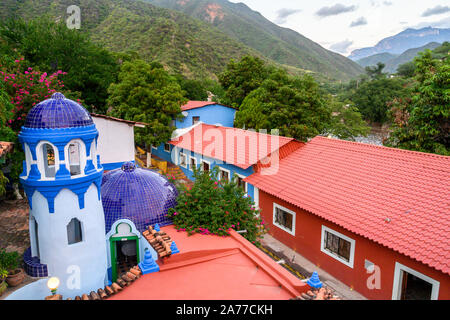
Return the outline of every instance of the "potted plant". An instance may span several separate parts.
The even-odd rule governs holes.
[[[21,284],[24,279],[25,275],[23,269],[19,267],[20,259],[20,254],[16,251],[11,252],[7,252],[3,248],[0,252],[0,265],[2,268],[7,270],[8,274],[6,278],[6,281],[9,286],[13,287]]]
[[[2,295],[7,288],[6,278],[8,274],[8,271],[0,266],[0,296]]]

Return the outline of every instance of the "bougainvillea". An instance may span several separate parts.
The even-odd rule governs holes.
[[[169,209],[168,217],[172,219],[175,226],[179,231],[185,231],[189,234],[197,233],[206,234],[213,234],[221,236],[228,236],[230,229],[240,231],[247,230],[241,234],[248,240],[255,244],[259,244],[259,238],[265,231],[265,225],[263,221],[259,216],[259,211],[254,208],[254,204],[251,198],[247,196],[242,188],[238,186],[234,178],[232,182],[226,181],[218,181],[216,168],[208,172],[194,170],[195,181],[192,187],[186,187],[182,185],[177,200],[177,207]]]
[[[9,119],[7,125],[17,132],[19,131],[24,122],[26,116],[31,108],[38,103],[50,97],[54,93],[58,91],[64,91],[67,97],[67,90],[65,90],[63,82],[58,78],[62,75],[67,74],[60,69],[52,74],[35,70],[31,67],[24,66],[24,58],[22,57],[16,60],[10,68],[4,65],[0,64],[0,81],[4,82],[7,91],[11,99],[13,106],[11,119]]]

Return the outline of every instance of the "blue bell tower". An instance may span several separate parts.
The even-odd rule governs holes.
[[[98,132],[88,111],[76,102],[65,98],[62,93],[54,93],[51,98],[41,102],[32,108],[29,113],[19,135],[19,139],[25,153],[26,159],[23,164],[23,171],[20,178],[30,204],[30,239],[32,256],[40,258],[40,263],[47,265],[48,276],[57,276],[60,280],[59,293],[66,297],[73,297],[103,287],[107,278],[107,254],[105,240],[105,221],[100,192],[103,170],[97,150]]]

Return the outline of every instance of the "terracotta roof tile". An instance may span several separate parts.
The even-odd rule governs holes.
[[[211,125],[203,123],[192,128],[191,130],[177,138],[170,141],[171,144],[184,149],[190,150],[208,157],[220,160],[236,166],[245,169],[255,164],[271,154],[275,152],[285,145],[294,140],[293,138],[264,134],[252,131],[235,128]],[[241,137],[242,140],[238,142]]]
[[[377,146],[320,137],[316,137],[280,161],[279,169],[276,174],[263,176],[256,172],[244,180],[264,191],[371,240],[435,268],[445,273],[450,274],[450,248],[448,238],[450,231],[450,157]],[[386,222],[387,217],[391,222]]]

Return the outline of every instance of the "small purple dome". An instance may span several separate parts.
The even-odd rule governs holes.
[[[121,168],[104,173],[101,188],[102,203],[104,208],[106,233],[109,232],[114,222],[120,219],[130,219],[141,233],[149,226],[157,223],[161,226],[167,225],[173,223],[166,216],[169,208],[175,207],[178,193],[174,185],[170,183],[167,179],[157,172],[147,169],[138,168],[131,162],[125,162]]]
[[[88,111],[83,106],[72,100],[66,98],[62,93],[57,92],[52,95],[52,97],[41,102],[32,108],[27,115],[24,127],[31,128],[43,128],[47,129],[56,128],[61,128],[80,127],[92,125],[93,121]]]

